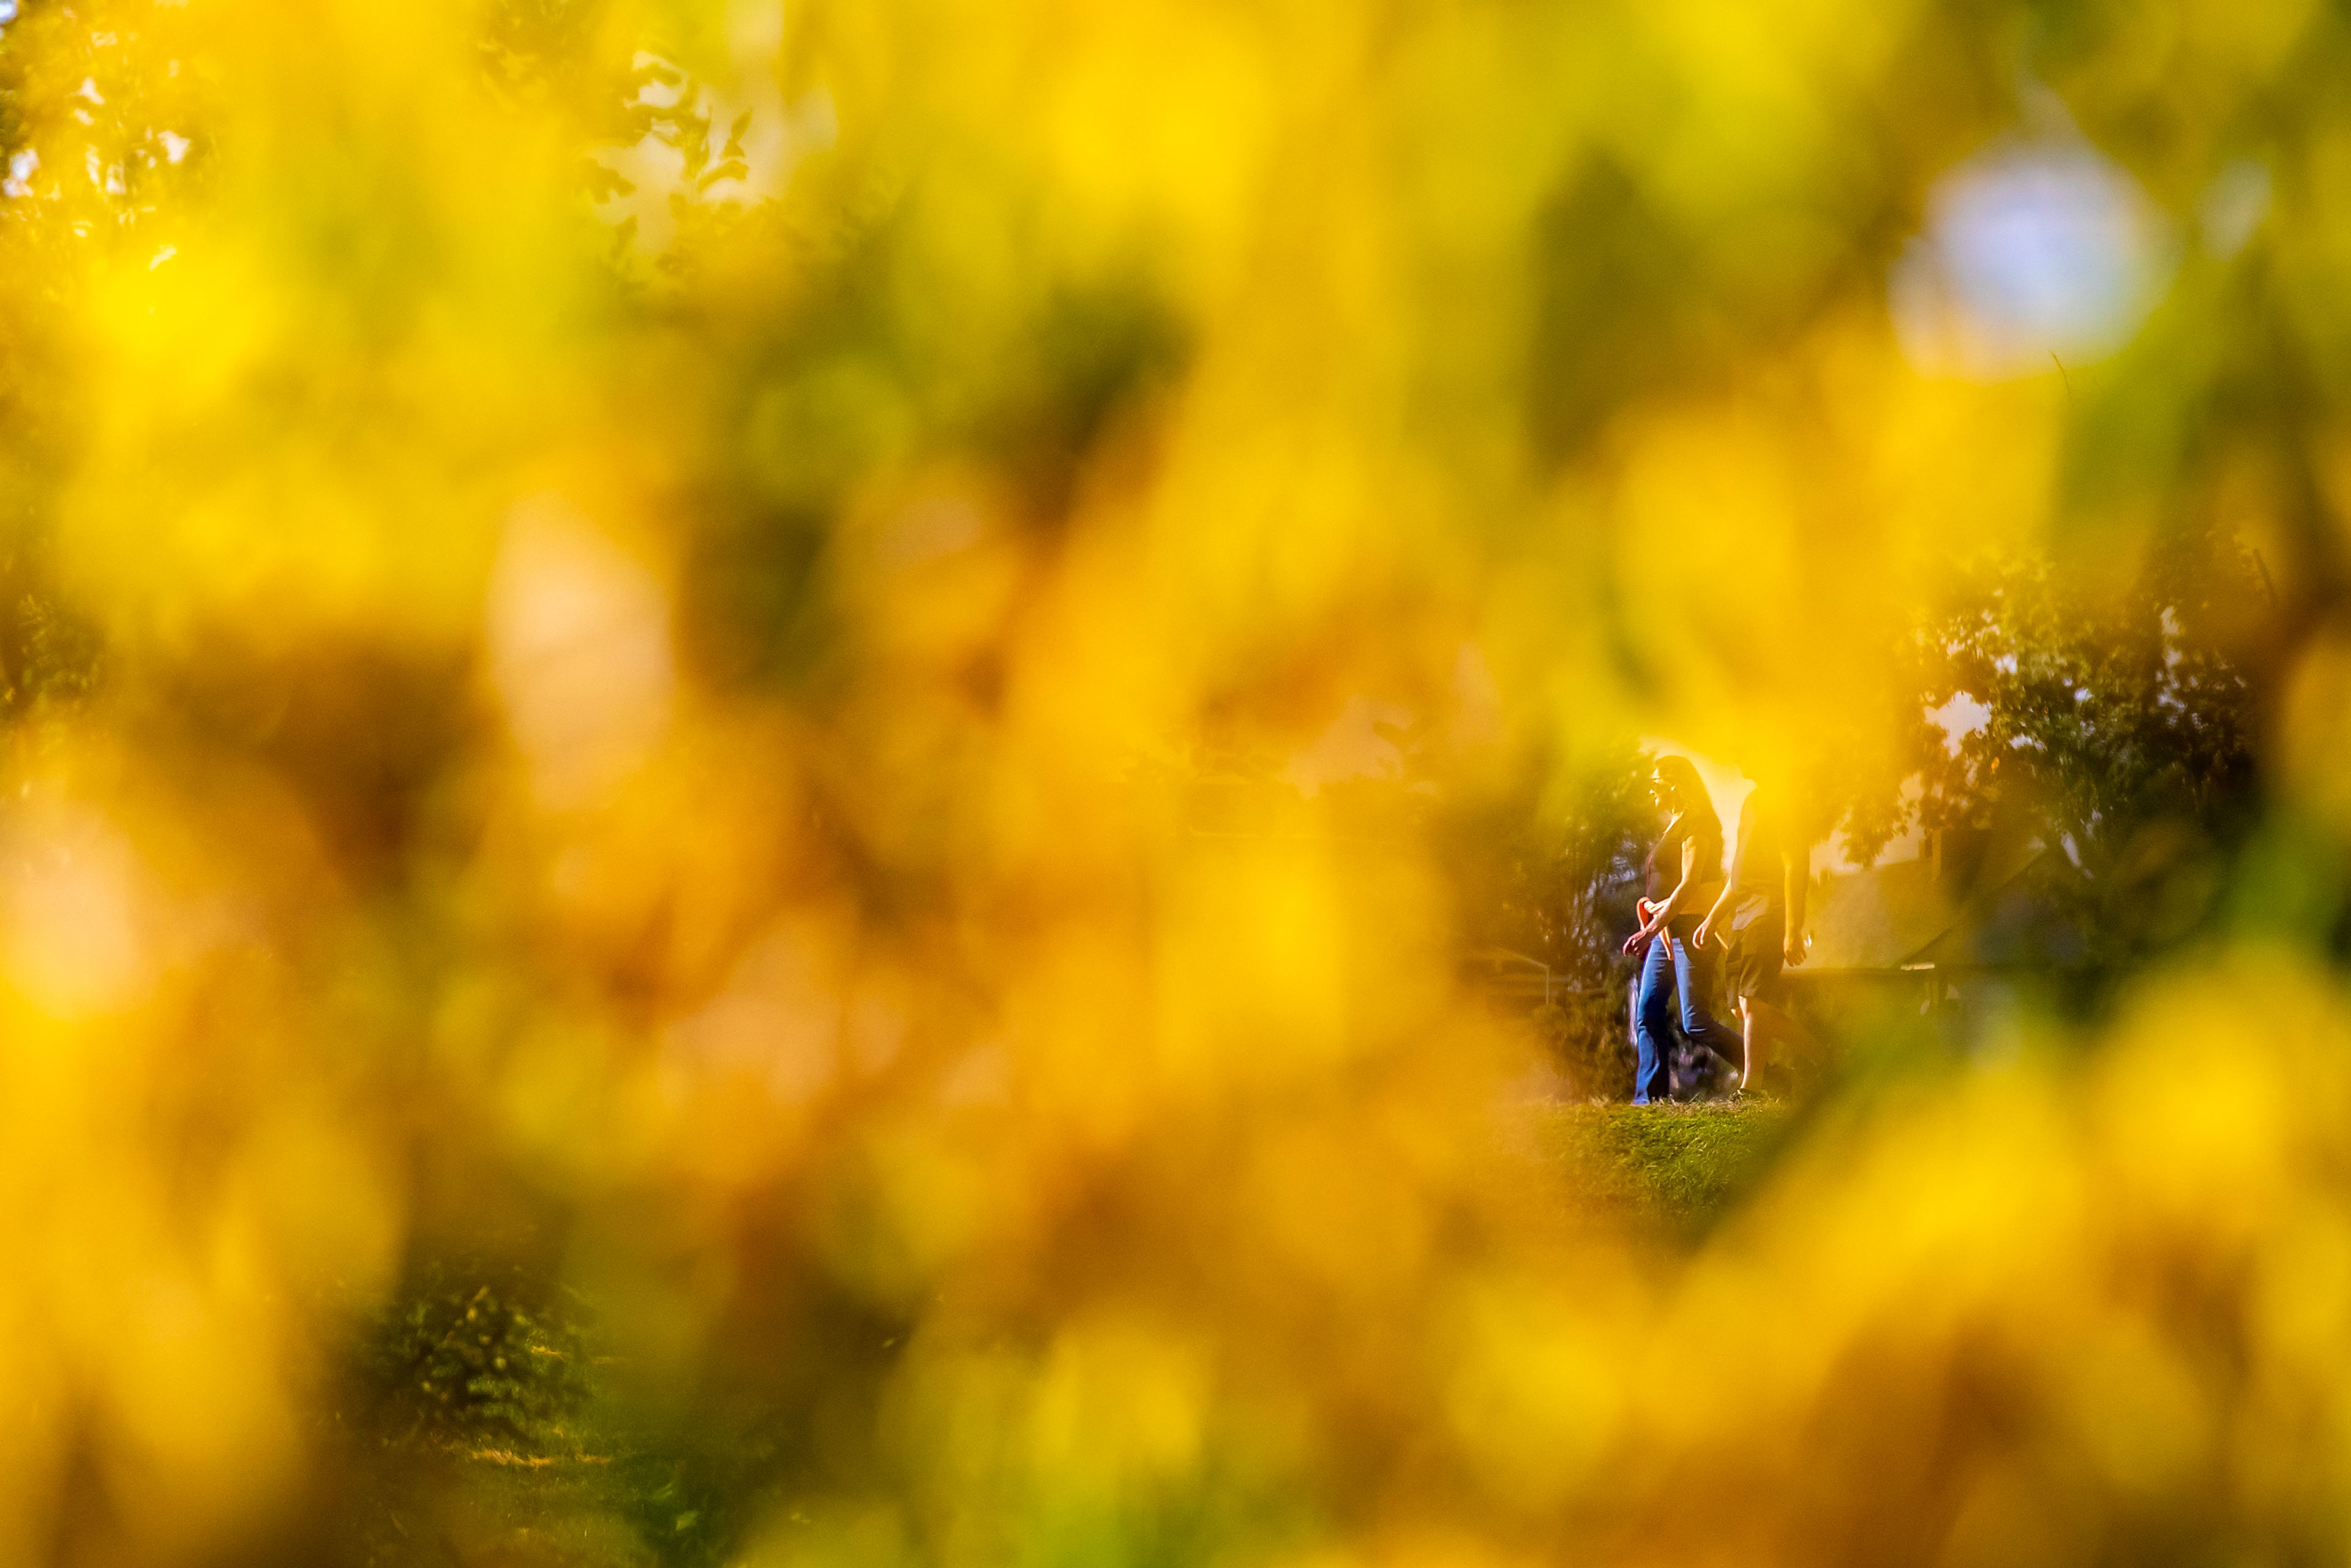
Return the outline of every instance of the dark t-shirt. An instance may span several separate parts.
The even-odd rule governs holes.
[[[1775,804],[1759,790],[1750,793],[1742,809],[1743,851],[1736,870],[1735,892],[1730,913],[1730,927],[1736,940],[1754,942],[1777,953],[1786,937],[1788,877],[1792,869],[1801,885],[1809,867],[1788,864],[1791,853],[1802,860],[1807,852],[1788,839]]]
[[[1683,882],[1684,842],[1694,839],[1698,844],[1697,862],[1692,873],[1693,894],[1708,885],[1720,885],[1723,845],[1719,826],[1710,816],[1685,812],[1678,816],[1660,837],[1645,863],[1645,895],[1653,902],[1662,901]],[[1690,898],[1684,898],[1682,914],[1702,915],[1706,906]]]
[[[1777,812],[1759,790],[1750,793],[1742,810],[1745,845],[1738,873],[1737,889],[1741,895],[1761,894],[1777,900],[1782,896],[1784,885],[1783,838]]]

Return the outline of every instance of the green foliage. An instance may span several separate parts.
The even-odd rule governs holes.
[[[61,601],[47,595],[28,591],[20,599],[0,657],[7,671],[4,696],[9,712],[19,716],[37,715],[78,703],[89,697],[99,683],[101,652],[95,628]]]
[[[1607,991],[1560,990],[1552,1001],[1535,1009],[1530,1022],[1575,1095],[1622,1098],[1628,1094],[1634,1073],[1634,1051],[1628,1033],[1626,991],[1620,987]]]
[[[2167,541],[2123,592],[2096,593],[2032,558],[1985,566],[1960,585],[1928,633],[1928,704],[1970,697],[1985,710],[1981,727],[1924,757],[1921,816],[1928,825],[2032,831],[2063,852],[2048,861],[2057,888],[2095,945],[2091,959],[2109,966],[2142,956],[2191,930],[2208,909],[2223,873],[2223,856],[2243,834],[2252,804],[2259,695],[2250,673],[2273,605],[2260,562],[2232,538],[2213,529]]]
[[[1588,991],[1608,993],[1620,989],[1629,971],[1618,946],[1632,927],[1642,858],[1656,822],[1646,794],[1648,757],[1626,740],[1573,763],[1540,758],[1497,791],[1458,790],[1438,810],[1437,830],[1469,906],[1464,914],[1473,941],[1526,954],[1550,965],[1562,982]]]
[[[493,1282],[478,1282],[475,1273],[438,1267],[371,1328],[360,1360],[374,1398],[368,1419],[381,1439],[398,1445],[423,1444],[456,1449],[495,1448],[525,1458],[577,1457],[580,1419],[588,1394],[589,1333],[580,1306],[565,1297],[537,1299],[507,1270]]]
[[[626,1396],[626,1364],[603,1350],[595,1322],[569,1291],[542,1291],[514,1270],[474,1261],[434,1264],[363,1328],[350,1362],[359,1376],[340,1425],[367,1449],[369,1479],[351,1525],[368,1561],[439,1566],[510,1552],[556,1551],[562,1562],[584,1564],[705,1564],[720,1562],[743,1531],[742,1504],[759,1491],[752,1474],[774,1457],[774,1445],[737,1430],[684,1432],[643,1418]]]

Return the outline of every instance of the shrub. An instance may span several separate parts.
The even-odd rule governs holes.
[[[371,1326],[359,1360],[370,1390],[373,1429],[383,1441],[465,1449],[496,1448],[525,1457],[570,1454],[577,1449],[576,1423],[587,1395],[585,1332],[580,1315],[559,1295],[538,1301],[518,1278],[486,1281],[480,1271],[434,1268]]]
[[[1627,1027],[1626,1006],[1623,993],[1604,991],[1563,991],[1555,993],[1553,1000],[1535,1009],[1531,1021],[1575,1095],[1620,1099],[1630,1097],[1635,1055]]]

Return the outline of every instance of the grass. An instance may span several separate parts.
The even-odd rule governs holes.
[[[565,1563],[588,1568],[661,1568],[665,1557],[630,1514],[608,1469],[590,1470],[574,1462],[518,1466],[479,1455],[452,1456],[428,1474],[409,1476],[355,1521],[365,1561],[373,1564],[438,1568],[478,1562]]]
[[[455,1568],[478,1563],[566,1564],[568,1568],[704,1568],[723,1559],[727,1543],[724,1507],[674,1454],[609,1433],[600,1434],[611,1454],[560,1456],[521,1453],[510,1448],[444,1448],[390,1456],[349,1521],[360,1560],[381,1568]]]
[[[363,1561],[429,1568],[481,1561],[562,1563],[586,1568],[699,1568],[721,1560],[733,1528],[717,1497],[726,1490],[678,1454],[599,1422],[591,1391],[583,1383],[560,1390],[563,1442],[440,1441],[379,1479],[382,1489],[356,1520]],[[1699,1235],[1756,1180],[1788,1124],[1784,1104],[1752,1101],[1637,1107],[1596,1102],[1543,1105],[1531,1110],[1534,1149],[1560,1173],[1569,1201],[1679,1244]],[[463,1301],[455,1293],[442,1314],[413,1313],[412,1338],[430,1348],[465,1305],[484,1300],[486,1290]],[[475,1378],[481,1368],[451,1369],[452,1379]]]
[[[1537,1149],[1561,1166],[1573,1191],[1588,1202],[1689,1235],[1703,1229],[1738,1197],[1759,1174],[1786,1124],[1786,1107],[1774,1101],[1745,1101],[1645,1106],[1595,1103],[1550,1106],[1537,1112]]]

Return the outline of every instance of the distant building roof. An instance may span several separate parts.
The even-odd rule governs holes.
[[[1809,970],[1896,968],[1949,928],[1957,912],[1935,876],[1932,862],[1919,858],[1831,877],[1815,890],[1806,923],[1813,939],[1805,967]]]
[[[1813,940],[1803,972],[1894,970],[1908,966],[1999,967],[2064,965],[2078,957],[2084,944],[2049,891],[2044,873],[2052,852],[2030,833],[1952,830],[1930,836],[1926,855],[1826,879],[1814,889],[1806,924]]]

